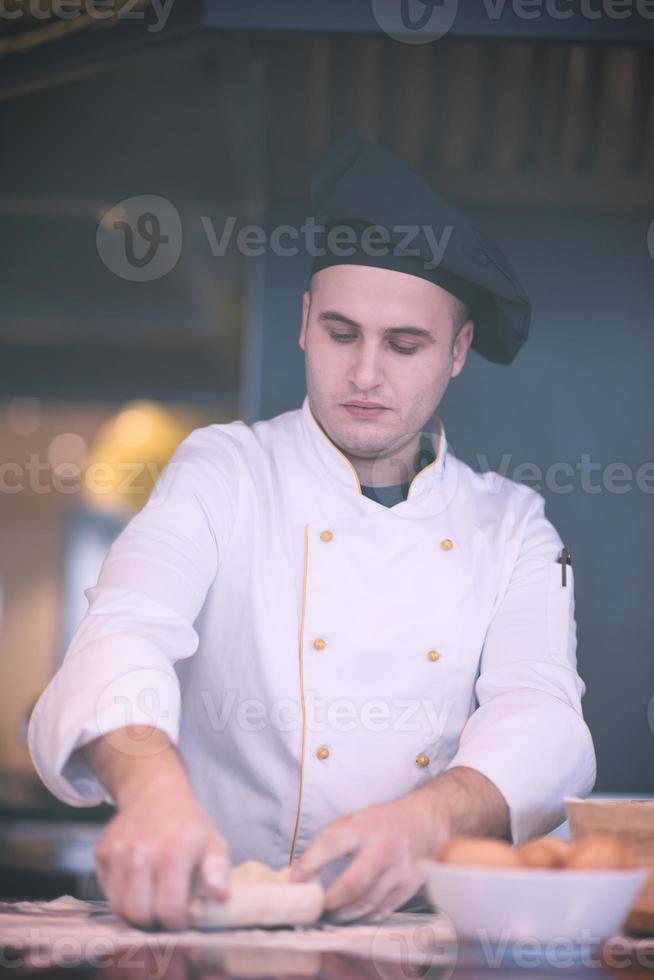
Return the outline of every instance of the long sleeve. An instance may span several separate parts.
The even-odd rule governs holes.
[[[110,799],[78,749],[98,737],[130,724],[160,727],[176,743],[180,724],[180,690],[173,663],[194,653],[200,640],[193,625],[215,577],[235,519],[237,496],[237,456],[229,438],[219,433],[214,425],[196,430],[183,441],[163,471],[148,502],[115,540],[104,562],[96,586],[84,591],[90,604],[71,641],[62,664],[36,704],[29,725],[28,744],[35,767],[45,784],[58,797],[71,805],[88,806]]]
[[[567,584],[562,584],[562,565],[556,561],[562,547],[561,539],[544,514],[544,498],[535,492],[525,520],[519,551],[504,592],[497,604],[484,643],[475,690],[477,705],[461,733],[458,750],[448,767],[467,766],[481,772],[495,784],[509,804],[511,831],[514,844],[549,831],[564,820],[563,797],[569,795],[585,796],[594,786],[596,774],[595,752],[591,735],[583,719],[581,703],[585,688],[576,667],[576,626],[574,606],[574,577],[571,565],[567,566]]]

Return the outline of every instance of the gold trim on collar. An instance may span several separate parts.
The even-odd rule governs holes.
[[[411,481],[407,494],[406,500],[409,500],[414,483],[418,477],[426,470],[440,462],[440,457],[442,445],[443,424],[441,418],[437,417],[439,427],[438,434],[438,439],[436,447],[436,452],[434,460],[415,474]]]
[[[340,454],[350,467],[355,477],[360,494],[363,495],[362,492],[361,485],[357,471],[349,459],[330,438],[313,414],[309,402],[307,402],[310,413],[319,431],[322,435],[339,454]]]
[[[350,467],[353,473],[358,486],[359,494],[363,496],[360,480],[356,469],[348,458],[330,438],[314,415],[311,409],[310,403],[307,399],[307,406],[310,414],[318,430],[325,440],[340,454]],[[418,476],[426,470],[440,462],[440,458],[442,445],[443,425],[442,421],[439,416],[435,416],[438,423],[438,440],[436,446],[436,452],[434,460],[415,474],[410,483],[406,499],[408,502],[413,485]]]
[[[302,725],[300,775],[300,782],[296,818],[289,860],[289,866],[293,862],[301,812],[304,776],[304,765],[306,745],[306,709],[304,685],[303,640],[307,597],[308,571],[308,525],[305,525],[304,546],[304,563],[303,600],[300,626],[299,647],[299,674],[301,705]]]

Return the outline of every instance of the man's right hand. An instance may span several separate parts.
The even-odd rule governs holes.
[[[227,845],[195,798],[183,766],[173,746],[162,732],[153,729],[154,743],[160,742],[157,751],[145,751],[142,736],[135,743],[128,728],[98,739],[83,750],[101,781],[112,795],[118,806],[118,813],[108,824],[97,845],[95,853],[98,881],[113,911],[138,926],[157,925],[177,929],[186,926],[188,902],[194,877],[199,878],[205,894],[222,902],[228,895],[229,859]]]

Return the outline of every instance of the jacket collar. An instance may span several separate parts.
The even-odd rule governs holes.
[[[355,468],[348,458],[336,445],[326,433],[311,411],[307,394],[302,404],[300,416],[303,439],[312,464],[315,468],[319,469],[321,478],[332,482],[336,481],[343,489],[368,501],[369,499],[361,492],[361,485]],[[436,458],[416,474],[410,484],[407,499],[394,506],[403,508],[424,500],[434,486],[440,484],[443,479],[446,467],[447,445],[444,425],[435,411],[423,428],[431,437]],[[375,506],[381,506],[372,501]]]

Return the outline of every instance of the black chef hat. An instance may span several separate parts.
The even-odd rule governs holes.
[[[336,264],[364,264],[410,273],[436,283],[469,305],[475,326],[472,348],[494,363],[510,364],[527,337],[532,306],[508,261],[498,247],[483,236],[460,210],[437,194],[413,168],[385,148],[352,134],[335,141],[315,164],[311,181],[311,199],[315,221],[325,229],[319,239],[320,254],[315,257],[311,272]]]

